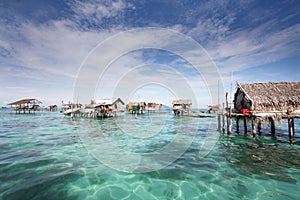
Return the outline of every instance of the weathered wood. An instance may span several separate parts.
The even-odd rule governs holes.
[[[232,119],[229,115],[227,121],[228,124],[227,133],[229,135],[231,135],[232,125]]]
[[[219,112],[218,117],[218,129],[217,129],[220,133],[221,129],[221,117]]]
[[[223,104],[223,108],[222,121],[222,132],[225,133],[225,117],[224,113],[225,109],[224,102]]]
[[[275,121],[273,117],[269,117],[268,119],[269,119],[271,126],[271,134],[275,134],[276,130],[275,127]]]
[[[291,116],[291,118],[288,118],[288,123],[289,135],[290,143],[293,144],[294,140],[294,120]]]
[[[251,117],[252,123],[252,133],[253,137],[256,137],[256,130],[255,117]]]
[[[247,121],[246,116],[243,117],[244,123],[244,134],[247,134]]]
[[[227,135],[230,135],[231,133],[231,119],[229,106],[228,101],[228,92],[226,92],[226,97],[225,95],[226,99],[226,109],[227,113],[226,111],[227,123]]]
[[[239,121],[240,117],[238,116],[236,116],[236,132],[239,133]]]
[[[258,119],[257,126],[258,133],[261,133],[261,119]]]

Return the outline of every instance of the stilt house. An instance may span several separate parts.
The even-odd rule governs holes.
[[[173,103],[173,111],[175,115],[189,115],[191,111],[191,109],[192,101],[189,99],[179,99],[177,100],[173,100],[172,105]]]
[[[243,84],[237,83],[237,89],[234,96],[234,112],[245,114],[249,113],[257,115],[270,115],[274,114],[281,115],[300,115],[300,82],[269,82],[267,83],[261,83]]]

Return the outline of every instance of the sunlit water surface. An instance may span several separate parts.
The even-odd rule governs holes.
[[[230,138],[220,133],[216,137],[216,144],[212,141],[211,151],[203,158],[198,154],[208,149],[203,147],[209,134],[209,128],[217,129],[216,118],[173,117],[171,113],[163,114],[153,114],[151,119],[148,114],[136,116],[121,116],[117,119],[105,119],[101,120],[87,119],[70,119],[57,112],[42,112],[30,115],[18,114],[11,114],[7,109],[1,109],[0,117],[0,199],[300,199],[300,120],[295,119],[295,145],[289,144],[286,120],[276,126],[277,131],[275,136],[270,134],[270,127],[264,126],[260,135],[253,139],[250,132],[246,135],[233,133]],[[85,134],[94,137],[96,141],[106,141],[125,152],[141,153],[154,152],[173,142],[176,134],[181,134],[192,141],[187,150],[174,162],[160,169],[144,173],[118,171],[107,166],[107,160],[97,160],[82,138]],[[127,160],[121,155],[110,155],[106,148],[102,148],[103,159],[111,160],[116,164],[122,164],[122,160]],[[154,120],[161,118],[164,122],[164,126],[158,131],[148,123],[158,123]],[[145,134],[140,137],[134,127],[131,133],[132,126],[144,127]],[[116,167],[122,169],[122,165]],[[152,130],[156,131],[151,135]]]

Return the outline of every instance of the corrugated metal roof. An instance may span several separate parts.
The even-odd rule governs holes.
[[[192,104],[192,101],[189,99],[176,99],[178,100],[173,100],[172,104]]]
[[[23,100],[19,100],[8,104],[9,105],[16,105],[25,104],[32,103],[30,104],[36,103],[37,104],[42,103],[42,102],[36,99],[21,99]]]
[[[111,99],[102,99],[93,101],[96,103],[94,104],[101,105],[111,105],[115,103],[116,101],[120,101],[123,105],[125,103],[119,98],[113,98]]]

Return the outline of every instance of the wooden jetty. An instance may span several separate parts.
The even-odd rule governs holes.
[[[185,115],[190,115],[191,111],[191,109],[192,101],[189,99],[176,99],[178,100],[173,100],[172,105],[173,103],[173,111],[174,115],[182,116]]]
[[[249,84],[247,83],[243,84],[237,83],[237,89],[235,93],[233,102],[235,107],[231,109],[228,104],[228,93],[226,93],[226,107],[223,113],[219,113],[218,124],[219,130],[221,126],[220,114],[223,116],[223,133],[225,130],[225,122],[224,115],[227,119],[227,134],[230,135],[231,133],[232,118],[234,118],[236,123],[236,132],[239,132],[239,124],[240,120],[243,120],[244,126],[244,132],[247,133],[247,121],[251,120],[251,130],[253,137],[256,137],[256,133],[261,131],[261,126],[262,122],[269,122],[271,129],[271,133],[275,134],[276,131],[275,122],[284,118],[288,120],[289,139],[291,143],[293,143],[294,137],[294,118],[300,118],[300,82],[270,82],[266,83],[253,83]]]
[[[40,106],[39,104],[43,103],[42,102],[36,99],[23,99],[7,104],[10,105],[12,107],[12,111],[15,111],[17,115],[18,114],[35,113],[35,111],[40,111]]]

